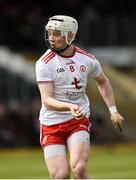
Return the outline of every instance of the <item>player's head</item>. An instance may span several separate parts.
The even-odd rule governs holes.
[[[62,15],[58,15],[51,17],[48,22],[46,26],[45,25],[46,34],[46,38],[45,36],[46,42],[49,48],[58,53],[60,53],[64,51],[71,45],[74,40],[78,29],[78,25],[77,21],[73,17]],[[55,41],[52,36],[56,31],[58,38],[58,42],[62,42],[60,41],[63,40],[64,44],[59,43],[58,46],[55,43]]]

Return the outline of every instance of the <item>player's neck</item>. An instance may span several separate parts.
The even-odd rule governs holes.
[[[60,53],[60,55],[65,56],[72,56],[74,54],[75,50],[74,46],[72,45],[70,45],[64,52]]]

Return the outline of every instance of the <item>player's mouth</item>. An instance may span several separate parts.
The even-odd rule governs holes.
[[[55,48],[55,44],[54,43],[50,43],[51,48]]]

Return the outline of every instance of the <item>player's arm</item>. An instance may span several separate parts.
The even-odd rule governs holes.
[[[94,78],[96,81],[96,83],[98,87],[99,91],[101,95],[108,107],[111,114],[111,119],[114,125],[117,126],[119,122],[120,123],[121,123],[123,119],[123,118],[118,112],[116,106],[114,97],[112,88],[108,78],[107,77],[104,73],[103,71],[102,71],[99,76]]]
[[[40,92],[42,100],[47,109],[51,110],[60,111],[71,111],[72,115],[76,118],[78,119],[78,118],[80,119],[83,115],[83,114],[80,109],[80,107],[75,104],[64,102],[56,100],[53,96],[54,95],[53,84],[52,82],[45,83],[43,82],[39,82],[38,85]]]

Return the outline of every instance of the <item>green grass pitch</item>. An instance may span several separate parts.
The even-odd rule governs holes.
[[[129,144],[125,144],[123,145],[117,145],[99,146],[91,145],[91,152],[89,161],[88,166],[88,171],[91,178],[96,179],[107,179],[105,178],[112,179],[132,179],[136,178],[136,145]],[[14,149],[0,150],[0,179],[47,179],[49,178],[47,169],[44,162],[43,153],[41,148],[37,148],[39,149]]]

